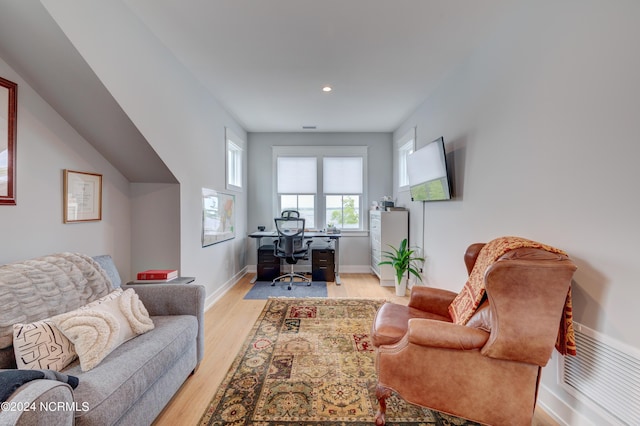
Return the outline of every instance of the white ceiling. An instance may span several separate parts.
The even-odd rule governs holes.
[[[139,18],[248,131],[301,131],[303,126],[317,126],[317,131],[393,131],[424,100],[439,81],[490,35],[493,28],[516,2],[512,0],[263,0],[259,1],[239,0],[123,0]],[[321,88],[328,84],[335,89],[330,93],[322,93]]]
[[[392,132],[408,117],[440,82],[491,35],[494,27],[504,20],[518,2],[511,0],[121,0],[140,20],[248,132],[298,132],[305,126],[317,126],[317,132]],[[38,0],[0,0],[0,56],[68,122],[131,182],[176,182],[175,178]],[[330,93],[322,93],[321,87],[328,84],[335,89]]]

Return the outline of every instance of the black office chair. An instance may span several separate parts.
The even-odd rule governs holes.
[[[288,290],[292,290],[292,286],[295,277],[301,278],[309,287],[311,284],[311,279],[300,274],[295,273],[293,269],[298,260],[307,259],[312,241],[308,240],[305,244],[304,238],[305,218],[282,217],[274,219],[278,235],[278,239],[274,241],[274,255],[279,258],[285,259],[290,266],[290,272],[279,276],[273,280],[271,285],[274,286],[276,282],[289,277]]]
[[[298,218],[301,216],[300,215],[299,211],[295,210],[283,210],[281,213],[281,217],[284,218]]]

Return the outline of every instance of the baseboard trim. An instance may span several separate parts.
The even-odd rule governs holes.
[[[205,302],[205,306],[204,310],[205,312],[209,309],[225,294],[233,287],[237,284],[244,275],[248,273],[248,267],[245,267],[235,274],[226,282],[219,288],[210,295],[206,297]]]
[[[369,265],[340,265],[340,273],[371,273],[371,266]]]
[[[565,426],[593,426],[606,423],[595,423],[583,414],[579,412],[573,407],[563,400],[546,386],[542,384],[539,389],[537,404],[545,413],[560,425]]]

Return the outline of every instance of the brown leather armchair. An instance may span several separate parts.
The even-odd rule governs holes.
[[[385,423],[386,400],[393,391],[410,403],[485,424],[496,425],[531,425],[536,402],[542,366],[546,365],[556,342],[566,302],[570,300],[570,283],[576,267],[567,256],[536,248],[524,247],[508,251],[491,264],[484,274],[485,299],[465,325],[454,324],[449,308],[457,294],[447,290],[424,287],[413,287],[408,306],[387,303],[379,309],[372,328],[373,342],[377,349],[376,365],[378,376],[376,394],[380,407],[375,421],[379,426]],[[465,261],[470,276],[483,244],[473,244],[466,250]]]

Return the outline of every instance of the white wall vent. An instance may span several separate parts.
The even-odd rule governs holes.
[[[559,381],[563,388],[574,396],[611,420],[612,424],[636,426],[640,425],[640,351],[608,337],[583,325],[574,322],[577,352],[577,356],[571,356],[559,357]]]

